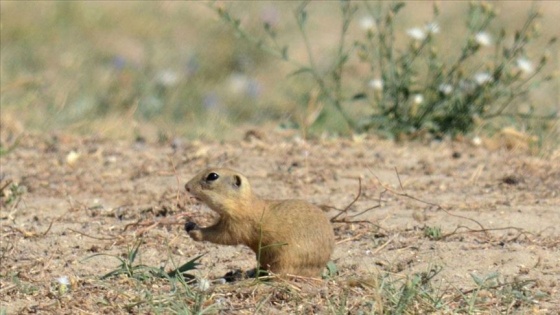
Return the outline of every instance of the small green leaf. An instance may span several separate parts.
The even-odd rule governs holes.
[[[483,279],[479,277],[474,274],[470,274],[473,280],[476,284],[478,286],[482,286],[484,282],[484,280]]]
[[[327,276],[331,277],[337,274],[338,272],[338,271],[337,267],[335,263],[331,261],[330,260],[327,264],[327,269],[328,273]]]
[[[288,52],[288,46],[284,46],[281,51],[282,58],[285,60],[288,60],[289,59]]]
[[[168,277],[175,277],[178,275],[176,274],[181,274],[188,271],[196,269],[196,268],[200,263],[197,261],[204,255],[199,255],[182,265],[178,268],[167,273]]]
[[[401,9],[405,7],[406,4],[403,2],[397,2],[396,4],[395,2],[391,8],[391,11],[395,14],[397,14]]]
[[[313,69],[309,67],[303,67],[299,69],[289,74],[288,73],[288,77],[295,76],[304,73],[313,73]]]
[[[305,25],[307,18],[307,12],[302,7],[301,11],[300,9],[297,16],[298,18],[298,23],[303,27]]]
[[[358,93],[352,96],[351,100],[355,101],[360,100],[366,99],[367,97],[366,93],[362,92]]]

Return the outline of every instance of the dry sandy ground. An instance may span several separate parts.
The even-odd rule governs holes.
[[[1,237],[0,301],[7,314],[34,313],[80,314],[149,312],[141,301],[125,310],[122,306],[137,298],[132,292],[139,291],[137,282],[124,282],[123,278],[99,280],[100,276],[116,268],[119,262],[115,257],[101,256],[85,259],[95,254],[125,255],[141,235],[144,241],[140,251],[140,262],[150,266],[169,268],[204,253],[195,276],[215,280],[233,269],[249,269],[255,266],[254,256],[248,249],[192,242],[182,228],[188,216],[203,225],[211,221],[213,214],[205,207],[193,204],[185,197],[183,184],[207,165],[231,167],[246,174],[259,195],[269,198],[303,198],[322,206],[343,209],[356,197],[361,179],[362,189],[360,197],[348,210],[348,216],[373,208],[357,217],[346,216],[346,220],[368,220],[373,223],[334,223],[338,243],[332,258],[340,273],[331,279],[314,282],[303,290],[301,284],[288,285],[302,292],[316,288],[309,296],[319,296],[293,304],[289,299],[295,295],[269,294],[268,289],[255,289],[233,284],[218,285],[206,299],[206,304],[220,303],[222,313],[254,313],[259,292],[263,292],[259,313],[329,312],[328,303],[338,303],[335,297],[324,292],[351,292],[342,307],[352,314],[370,304],[379,286],[375,279],[384,272],[397,279],[419,272],[442,269],[431,281],[448,299],[447,312],[453,313],[452,295],[477,288],[471,275],[482,277],[498,272],[495,287],[480,293],[487,306],[482,312],[499,313],[506,308],[513,313],[555,313],[560,307],[560,156],[538,158],[519,150],[489,149],[462,141],[395,143],[371,137],[304,141],[289,133],[253,131],[244,140],[225,142],[191,142],[179,140],[163,143],[128,142],[60,135],[24,136],[15,150],[1,157],[2,206],[0,211]],[[522,283],[532,303],[512,302],[502,306],[497,291],[511,282]],[[425,227],[441,227],[442,238],[437,240],[425,236]],[[56,280],[68,276],[71,290],[61,295]],[[10,198],[9,182],[19,184],[21,197]],[[158,292],[170,289],[157,283],[142,290]],[[328,215],[333,216],[339,212],[330,208]]]

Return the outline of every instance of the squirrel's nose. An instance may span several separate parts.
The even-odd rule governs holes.
[[[187,192],[190,192],[190,190],[188,186],[188,184],[189,183],[185,184],[185,188]]]

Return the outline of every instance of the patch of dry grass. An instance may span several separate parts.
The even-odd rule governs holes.
[[[380,270],[377,274],[357,275],[348,270],[329,279],[299,279],[270,281],[244,280],[229,284],[212,284],[203,286],[199,284],[208,280],[199,278],[193,283],[188,283],[180,278],[147,277],[140,279],[122,275],[101,280],[97,277],[70,277],[68,286],[63,289],[59,280],[43,279],[36,271],[30,270],[4,274],[1,279],[3,301],[9,301],[10,312],[17,310],[20,315],[38,312],[59,313],[77,312],[87,314],[143,314],[150,313],[173,314],[248,314],[277,312],[284,313],[357,314],[412,314],[436,312],[440,314],[473,313],[510,313],[516,310],[538,310],[538,301],[548,298],[536,281],[504,277],[496,273],[478,276],[473,274],[473,284],[467,289],[460,289],[451,284],[443,285],[434,279],[441,267],[434,267],[424,272],[406,275]],[[380,269],[393,269],[395,266],[385,266]],[[18,308],[18,304],[26,305]]]

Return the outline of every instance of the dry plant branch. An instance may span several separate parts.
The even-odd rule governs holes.
[[[524,235],[526,236],[533,233],[528,232],[521,228],[511,226],[498,228],[482,229],[472,229],[466,226],[461,226],[461,225],[456,227],[456,229],[449,233],[445,234],[440,237],[440,239],[444,239],[453,235],[455,235],[465,233],[476,233],[483,232],[489,237],[490,237],[487,232],[490,231],[511,230],[515,230],[519,232],[520,233],[510,240],[507,242],[516,240],[519,236]],[[458,232],[458,230],[463,228],[469,230],[465,232]],[[532,242],[529,238],[528,239]]]
[[[138,230],[137,230],[135,234],[137,237],[142,235],[148,231],[158,226],[181,225],[185,224],[179,221],[182,217],[186,217],[189,215],[185,213],[179,213],[174,216],[156,221],[151,219],[149,220],[138,220],[137,222],[128,224],[124,226],[124,231],[131,227],[136,227],[140,226],[144,227]]]
[[[355,204],[360,197],[362,193],[362,191],[361,178],[358,178],[359,187],[358,192],[356,196],[351,202],[351,203],[347,205],[344,209],[341,210],[340,209],[338,214],[331,218],[331,222],[338,222],[337,219],[342,215],[347,213],[351,206]]]
[[[22,234],[24,238],[37,238],[46,236],[46,235],[51,229],[56,219],[52,219],[48,227],[44,232],[40,233],[29,231],[23,230],[25,229],[15,227],[8,225],[5,226],[10,229],[12,231],[16,231]]]
[[[440,204],[426,201],[419,198],[411,195],[405,192],[400,176],[396,167],[395,166],[395,171],[399,184],[400,188],[402,192],[397,192],[388,187],[384,186],[379,179],[376,177],[381,186],[387,191],[397,196],[408,198],[428,205],[433,207],[444,212],[448,215],[473,222],[481,228],[479,229],[473,229],[466,226],[458,225],[455,230],[449,233],[442,235],[440,239],[444,239],[456,234],[465,233],[484,233],[486,237],[491,238],[491,236],[487,233],[490,231],[511,230],[515,230],[519,232],[519,234],[509,241],[516,240],[519,236],[523,235],[534,234],[529,232],[528,232],[521,228],[510,226],[506,227],[494,228],[489,229],[484,227],[480,222],[474,219],[464,216],[451,213]],[[459,232],[458,233],[459,229],[466,229],[469,231],[463,232]]]
[[[168,155],[169,163],[171,164],[173,171],[173,173],[175,177],[177,182],[177,186],[176,201],[176,205],[179,205],[180,203],[180,190],[181,184],[174,164],[172,159],[170,155]]]
[[[496,289],[504,287],[510,285],[519,285],[524,286],[530,283],[536,283],[536,280],[528,279],[530,280],[518,281],[514,281],[502,283],[496,285],[490,286],[485,286],[484,289],[487,290]],[[471,289],[463,291],[462,291],[453,297],[452,300],[456,301],[463,297],[464,295],[472,293],[478,290],[480,290],[480,287],[478,287]]]
[[[348,213],[349,209],[358,201],[362,194],[362,187],[361,178],[358,178],[359,187],[358,192],[355,198],[343,209],[336,209],[338,208],[328,206],[328,208],[334,209],[340,212],[329,220],[333,223],[367,223],[372,224],[372,222],[368,220],[348,220],[348,218],[354,218],[367,212],[373,209],[381,207],[381,199],[378,200],[378,204],[359,212],[359,213],[350,216]],[[339,219],[342,215],[346,215],[345,216]]]
[[[336,242],[336,245],[338,245],[346,242],[353,241],[357,239],[359,239],[367,233],[358,233],[358,234],[353,236],[349,238],[344,239],[340,241]]]
[[[397,168],[395,166],[395,171],[399,184],[400,188],[402,192],[398,192],[382,184],[379,178],[375,175],[374,175],[377,179],[381,186],[387,191],[397,196],[411,199],[425,204],[434,207],[438,210],[441,210],[447,214],[451,216],[467,220],[475,223],[481,228],[478,232],[484,232],[488,236],[487,230],[481,223],[474,219],[463,216],[450,213],[450,212],[441,205],[437,203],[430,202],[411,195],[405,191]]]
[[[5,188],[9,186],[9,185],[13,183],[13,180],[9,179],[7,180],[6,180],[5,184],[0,187],[0,194],[2,194]]]
[[[120,238],[122,237],[120,236],[111,236],[110,238],[102,237],[98,237],[87,234],[70,228],[68,230],[86,237],[99,240],[109,240],[107,241],[114,240]]]

